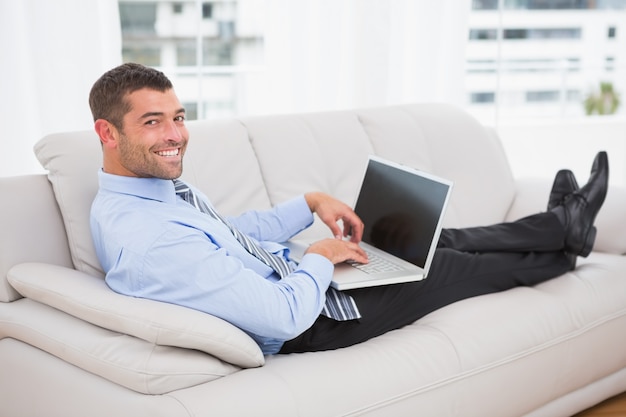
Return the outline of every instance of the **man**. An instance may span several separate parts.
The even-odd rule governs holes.
[[[605,198],[608,185],[608,164],[606,152],[596,155],[589,182],[580,189],[571,171],[563,170],[556,175],[547,211],[512,222],[485,227],[443,230],[428,279],[418,282],[352,290],[340,293],[329,288],[334,264],[348,260],[367,263],[367,257],[359,245],[364,226],[350,207],[323,193],[308,193],[263,212],[249,212],[235,218],[223,219],[199,191],[179,181],[188,139],[184,111],[169,80],[160,72],[137,64],[125,64],[106,72],[94,85],[90,94],[90,104],[103,151],[103,169],[99,172],[100,190],[92,206],[91,224],[95,247],[110,287],[120,293],[182,305],[220,317],[247,332],[267,354],[333,349],[358,343],[410,323],[443,306],[465,298],[542,282],[574,268],[577,256],[588,256],[595,239],[594,220]],[[288,253],[280,244],[311,224],[315,212],[337,237],[312,244],[298,266],[288,259]]]

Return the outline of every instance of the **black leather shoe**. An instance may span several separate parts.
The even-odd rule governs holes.
[[[559,205],[563,204],[570,195],[579,188],[577,181],[572,171],[565,169],[558,171],[554,179],[553,185],[550,193],[547,207],[548,211],[551,210]]]
[[[593,225],[596,217],[604,201],[608,188],[608,157],[606,152],[599,152],[593,162],[590,178],[588,183],[568,196],[562,204],[558,205],[551,210],[558,217],[565,229],[566,233],[564,245],[564,249],[567,253],[584,257],[588,256],[592,249],[595,241],[596,229]]]
[[[578,256],[574,254],[568,253],[566,251],[565,256],[569,264],[570,270],[572,270],[576,269],[577,261]]]

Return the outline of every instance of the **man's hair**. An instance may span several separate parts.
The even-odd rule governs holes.
[[[124,115],[131,110],[127,95],[137,90],[146,88],[163,92],[173,88],[171,81],[160,71],[135,63],[125,63],[106,72],[94,83],[89,96],[89,103],[94,120],[103,119],[113,124],[118,130],[122,131]]]

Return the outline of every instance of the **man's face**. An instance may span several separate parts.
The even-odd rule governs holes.
[[[172,89],[162,92],[149,89],[140,89],[126,96],[132,109],[123,117],[123,131],[119,131],[116,152],[115,174],[138,177],[154,177],[164,179],[171,179],[178,178],[182,172],[182,160],[188,141],[188,132],[185,126],[185,111]]]

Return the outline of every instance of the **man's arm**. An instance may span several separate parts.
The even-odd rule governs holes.
[[[217,316],[254,335],[285,340],[295,337],[311,325],[321,310],[332,274],[332,265],[321,257],[304,259],[295,272],[279,281],[264,277],[266,267],[243,254],[241,259],[233,254],[237,247],[225,248],[213,243],[211,237],[197,229],[174,223],[162,229],[162,233],[141,251],[123,250],[117,258],[115,265],[107,275],[107,282],[111,288],[120,293],[181,305]]]
[[[312,213],[317,213],[318,217],[328,226],[336,238],[323,240],[312,245],[306,253],[316,253],[325,257],[334,264],[348,260],[352,260],[362,263],[367,263],[367,257],[358,244],[361,239],[363,231],[363,224],[361,220],[348,205],[322,192],[312,192],[280,204],[268,211],[249,211],[238,217],[229,219],[238,229],[260,241],[284,242],[310,225],[313,220]],[[341,238],[350,236],[348,241]],[[342,227],[338,224],[341,219]]]

